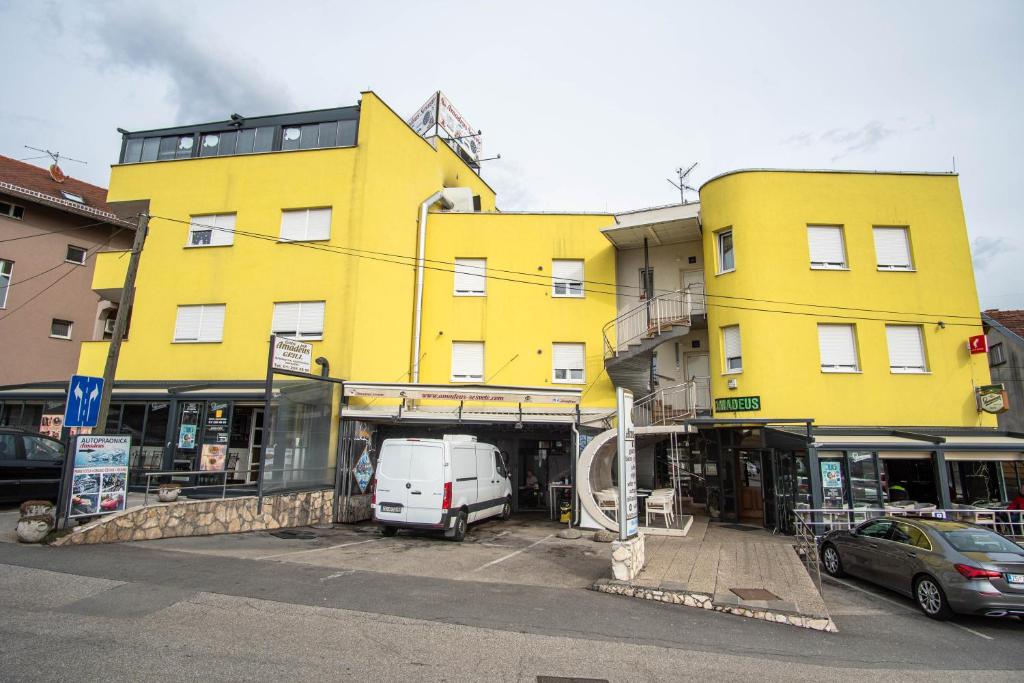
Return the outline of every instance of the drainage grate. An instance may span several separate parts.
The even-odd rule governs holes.
[[[741,599],[746,601],[755,600],[760,601],[777,600],[781,600],[781,598],[767,590],[759,588],[730,588],[729,590]]]
[[[736,524],[720,524],[719,527],[724,528],[741,531],[762,531],[765,529],[758,527]]]
[[[608,679],[598,679],[588,678],[570,677],[548,676],[537,676],[537,683],[609,683]]]

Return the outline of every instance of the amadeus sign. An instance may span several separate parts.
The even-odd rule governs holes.
[[[292,339],[283,337],[275,337],[272,360],[272,369],[310,374],[312,365],[312,345]]]
[[[757,411],[761,410],[761,400],[759,396],[748,396],[744,397],[732,397],[715,399],[715,412],[734,412]]]

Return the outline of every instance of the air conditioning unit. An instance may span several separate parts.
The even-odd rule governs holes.
[[[442,191],[443,196],[452,204],[451,212],[474,212],[473,193],[472,188],[460,187],[453,187],[451,188],[444,188]]]
[[[116,323],[116,319],[112,318],[109,318],[104,321],[104,325],[103,330],[104,334],[108,334],[113,335],[114,333]]]
[[[443,435],[443,441],[451,443],[472,443],[477,441],[477,437],[472,435]]]

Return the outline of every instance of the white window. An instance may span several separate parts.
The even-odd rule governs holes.
[[[87,257],[87,249],[72,245],[68,245],[66,252],[66,261],[72,263],[80,265],[84,265]]]
[[[274,303],[272,330],[273,334],[297,339],[310,340],[318,340],[323,338],[325,301],[313,302]]]
[[[214,304],[212,305],[184,305],[178,306],[174,335],[174,342],[221,342],[223,338],[223,331],[225,316],[225,304]]]
[[[66,199],[77,203],[84,204],[85,202],[84,198],[81,194],[68,191],[64,190],[61,190],[61,195]]]
[[[486,296],[486,259],[470,258],[456,258],[454,272],[454,296]]]
[[[557,297],[583,297],[584,261],[575,259],[557,259],[552,261],[552,273],[553,285],[552,296]]]
[[[821,371],[834,373],[859,372],[854,326],[843,324],[818,324]]]
[[[725,364],[725,373],[737,373],[742,371],[742,356],[740,330],[738,325],[722,327],[723,345]]]
[[[891,373],[922,373],[927,372],[923,343],[922,328],[917,325],[886,325],[886,331]]]
[[[553,343],[552,348],[553,370],[553,383],[572,383],[581,384],[585,383],[585,345],[581,343]]]
[[[735,271],[735,259],[733,243],[733,234],[731,229],[716,232],[716,240],[718,256],[718,273],[720,274]]]
[[[810,265],[812,269],[847,269],[842,227],[829,226],[808,226],[808,238],[810,258]]]
[[[875,227],[873,231],[878,270],[905,271],[914,270],[911,258],[907,228],[899,227]]]
[[[24,207],[4,202],[0,202],[0,216],[21,220],[23,219],[24,213]]]
[[[236,214],[231,214],[192,215],[189,231],[187,247],[226,246],[233,244]]]
[[[484,364],[484,342],[463,342],[455,341],[452,345],[451,382],[477,382],[483,380]]]
[[[331,207],[325,208],[313,208],[282,211],[282,216],[280,237],[281,241],[307,241],[326,240],[330,239],[332,211]]]
[[[10,284],[12,279],[14,261],[0,259],[0,308],[5,308],[7,304],[8,293]]]
[[[64,320],[53,319],[51,323],[51,329],[50,336],[54,338],[70,340],[72,335],[73,322]]]

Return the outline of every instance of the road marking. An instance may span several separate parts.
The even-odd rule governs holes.
[[[321,582],[340,577],[350,575],[355,573],[355,570],[346,570],[331,574],[325,577],[320,578]]]
[[[380,541],[383,538],[376,538],[366,540],[346,543],[325,547],[315,548],[282,553],[254,558],[257,560],[265,560],[301,554],[328,550]]]
[[[840,584],[851,589],[889,603],[906,610],[916,613],[920,613],[920,610],[915,607],[910,607],[907,605],[868,590],[859,587],[834,577],[827,577],[826,581]],[[962,625],[947,621],[946,624],[965,631],[982,638],[989,640],[994,640],[994,638],[970,628]]]
[[[495,565],[522,553],[529,549],[546,541],[554,536],[554,534],[549,534],[549,535],[533,543],[526,547],[522,548],[502,557],[487,563],[477,568],[470,571],[469,573],[474,573]]]

